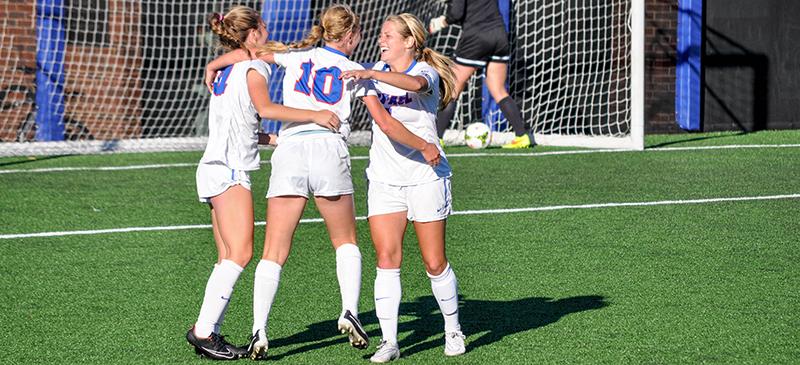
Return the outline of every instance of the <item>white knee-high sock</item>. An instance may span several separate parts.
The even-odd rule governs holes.
[[[397,343],[397,335],[398,315],[402,292],[400,277],[400,269],[384,269],[376,268],[377,273],[374,285],[375,309],[382,333],[382,339],[390,342]]]
[[[215,333],[219,334],[221,325],[223,323],[228,306],[230,302],[229,300],[227,303],[225,303],[224,307],[220,316],[214,326],[213,333]],[[214,265],[214,269],[215,269],[220,265],[216,263],[215,263]]]
[[[254,285],[253,308],[253,322],[252,333],[256,335],[258,330],[262,330],[265,336],[267,332],[267,323],[269,315],[279,284],[282,267],[275,262],[262,259],[257,266],[255,274]]]
[[[348,309],[354,316],[358,317],[358,303],[360,295],[362,264],[362,258],[358,246],[351,243],[346,243],[336,249],[336,268],[342,303],[342,315]]]
[[[223,260],[215,268],[212,272],[208,280],[203,301],[197,321],[195,325],[195,335],[200,338],[208,338],[221,322],[233,291],[233,287],[244,269],[231,260]]]
[[[460,331],[460,325],[458,317],[458,299],[457,280],[454,272],[448,263],[444,271],[438,275],[427,274],[431,281],[432,290],[444,319],[444,328],[445,332],[451,332]]]

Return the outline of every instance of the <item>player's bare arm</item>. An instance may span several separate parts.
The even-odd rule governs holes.
[[[248,91],[254,106],[260,117],[266,119],[279,120],[283,122],[296,123],[312,122],[333,131],[338,131],[340,120],[336,114],[328,110],[314,111],[289,107],[271,102],[267,86],[266,80],[261,74],[254,70],[250,70],[247,74]]]
[[[213,91],[213,83],[216,77],[218,70],[233,64],[250,59],[249,53],[243,49],[238,49],[226,53],[210,62],[206,67],[204,81],[209,91]]]
[[[412,92],[420,92],[428,88],[428,83],[426,78],[416,75],[414,76],[403,73],[385,71],[371,70],[351,70],[342,72],[339,79],[352,78],[356,80],[367,79],[371,79],[383,82],[390,85]]]
[[[392,140],[420,151],[429,165],[434,166],[438,165],[440,158],[440,154],[438,149],[435,144],[428,142],[411,132],[399,121],[390,115],[379,101],[376,96],[369,95],[362,98],[362,99],[371,115],[380,129]]]

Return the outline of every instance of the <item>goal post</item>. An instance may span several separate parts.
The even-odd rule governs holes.
[[[253,0],[245,1],[193,0],[178,2],[156,0],[39,0],[28,2],[0,2],[0,40],[5,45],[0,51],[0,156],[57,154],[202,150],[206,142],[208,94],[202,82],[204,65],[215,55],[212,36],[205,21],[209,12],[220,12],[238,3],[262,11],[273,34],[283,34],[283,42],[303,33],[296,19],[313,19],[324,8],[337,0]],[[509,94],[518,102],[524,118],[539,144],[604,148],[643,149],[644,0],[512,0],[508,28],[512,51],[508,74]],[[356,0],[348,2],[362,18],[363,41],[351,59],[363,63],[379,60],[378,33],[385,16],[410,11],[424,22],[445,12],[446,4],[440,0],[398,1]],[[469,81],[458,102],[454,119],[444,137],[447,145],[463,144],[463,126],[483,119],[483,73],[479,70]],[[452,25],[430,37],[427,46],[453,57],[461,28]],[[355,107],[352,116],[353,144],[369,144],[370,119],[363,105]],[[489,119],[495,124],[494,144],[502,144],[514,137],[499,110],[491,110]],[[278,74],[271,82],[272,95],[280,100]]]

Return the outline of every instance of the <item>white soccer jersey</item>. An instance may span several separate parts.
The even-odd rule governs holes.
[[[361,81],[357,82],[352,79],[341,80],[339,77],[343,71],[365,69],[361,65],[348,59],[344,53],[329,47],[322,47],[305,50],[274,54],[275,63],[285,68],[285,75],[283,79],[283,104],[290,107],[311,110],[330,110],[337,114],[341,122],[340,132],[346,140],[350,130],[349,121],[351,110],[351,101],[355,92],[369,83]],[[309,131],[327,131],[327,129],[314,123],[283,123],[280,132],[281,138]]]
[[[221,71],[214,83],[209,105],[209,133],[208,142],[201,163],[219,163],[224,164],[232,169],[248,171],[259,169],[260,159],[258,149],[258,133],[260,119],[250,97],[246,78],[248,70],[254,69],[269,80],[270,69],[267,64],[259,60],[247,60],[229,66]]]
[[[373,121],[369,164],[366,171],[368,180],[398,186],[408,186],[430,182],[443,177],[451,176],[451,168],[439,144],[435,123],[439,100],[439,75],[431,66],[424,62],[414,62],[404,73],[414,76],[421,76],[427,79],[428,89],[417,93],[408,91],[377,81],[373,81],[373,87],[377,92],[379,100],[394,118],[401,122],[408,130],[426,141],[436,145],[441,155],[440,163],[435,167],[428,165],[421,152],[400,143],[392,141]],[[389,67],[383,62],[379,62],[374,65],[375,70],[388,71]]]

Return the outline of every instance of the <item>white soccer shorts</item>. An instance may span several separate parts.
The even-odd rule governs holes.
[[[306,136],[290,137],[279,142],[271,157],[271,172],[268,191],[266,197],[289,196],[318,196],[329,197],[352,194],[354,190],[351,175],[350,157],[346,142],[337,134],[313,134]]]
[[[438,179],[432,182],[409,186],[397,186],[376,182],[368,182],[368,217],[373,216],[407,211],[407,220],[421,222],[431,222],[445,219],[452,213],[452,198],[450,177]]]
[[[223,193],[229,188],[235,185],[240,185],[251,191],[251,183],[248,171],[238,170],[234,170],[223,164],[210,164],[202,163],[198,165],[196,173],[196,183],[199,200],[200,202],[209,203],[211,198]]]

